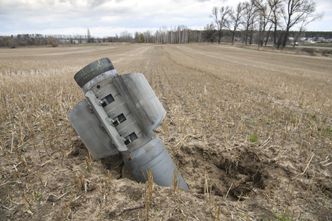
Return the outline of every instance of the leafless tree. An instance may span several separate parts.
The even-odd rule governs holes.
[[[296,25],[298,24],[305,23],[308,21],[311,21],[318,15],[314,14],[316,10],[316,3],[312,0],[284,0],[285,2],[285,11],[284,9],[283,14],[285,25],[284,34],[279,42],[281,42],[281,46],[284,47],[286,46],[289,34],[290,29]]]
[[[133,38],[132,34],[127,31],[124,31],[120,33],[120,35],[119,40],[125,42],[129,42],[133,41]]]
[[[176,43],[188,43],[188,28],[182,25],[183,26],[178,26],[177,29],[178,42]]]
[[[258,15],[259,19],[259,24],[258,41],[258,46],[263,46],[265,36],[266,37],[268,38],[270,36],[266,36],[266,30],[267,26],[270,21],[270,16],[271,18],[272,11],[269,6],[268,2],[264,0],[254,0],[252,1],[256,9],[256,11]]]
[[[245,44],[248,44],[248,37],[250,37],[250,43],[251,45],[252,40],[252,36],[256,14],[256,8],[253,3],[253,1],[249,1],[251,2],[245,2],[244,5],[244,18],[245,34],[245,38],[244,40]],[[249,30],[250,32],[250,36],[249,35]]]
[[[243,21],[242,21],[244,6],[245,5],[241,2],[239,2],[236,7],[235,12],[233,11],[232,10],[231,17],[233,25],[232,36],[232,44],[234,44],[235,34],[239,26]]]
[[[51,36],[49,36],[47,40],[48,44],[52,46],[53,47],[57,47],[58,45],[59,44],[57,39]]]
[[[145,43],[154,43],[154,37],[150,31],[146,31],[142,34],[144,35],[144,39]]]
[[[268,2],[271,12],[272,12],[270,20],[273,26],[273,45],[276,46],[277,44],[277,33],[280,20],[280,16],[282,11],[282,0],[268,0]]]
[[[216,31],[215,28],[214,24],[208,24],[204,27],[203,36],[203,41],[209,42],[213,43],[211,42],[214,42],[215,38],[214,39],[215,31]]]
[[[87,30],[87,42],[90,43],[92,42],[91,34],[89,28]]]
[[[307,13],[306,18],[302,19],[302,21],[299,27],[298,33],[297,31],[294,35],[293,47],[297,46],[296,45],[296,42],[298,42],[300,37],[305,31],[306,26],[310,23],[318,19],[322,18],[323,14],[317,14],[317,16],[311,16],[309,13],[308,15]]]
[[[218,42],[220,45],[221,39],[223,36],[223,32],[224,28],[225,28],[229,29],[230,25],[231,14],[232,12],[231,8],[228,6],[221,6],[220,8],[216,7],[215,6],[212,10],[212,15],[215,25],[217,29],[218,35]]]

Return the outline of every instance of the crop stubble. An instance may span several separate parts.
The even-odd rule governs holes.
[[[158,131],[191,188],[189,194],[155,186],[149,208],[149,218],[154,219],[179,219],[200,220],[220,218],[225,219],[281,219],[287,217],[294,219],[314,219],[327,220],[332,218],[332,185],[331,181],[332,163],[332,63],[330,58],[302,56],[204,44],[176,45],[113,44],[105,46],[9,49],[1,49],[0,54],[0,130],[0,219],[64,219],[117,219],[122,220],[147,218],[144,213],[145,185],[137,183],[124,173],[118,160],[93,161],[70,126],[66,117],[67,110],[84,97],[72,78],[75,72],[88,63],[101,57],[110,57],[119,72],[143,72],[168,111],[165,121]]]

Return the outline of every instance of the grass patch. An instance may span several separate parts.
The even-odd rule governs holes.
[[[326,127],[323,131],[324,135],[327,136],[332,136],[332,127]]]
[[[277,220],[280,221],[292,221],[293,219],[289,216],[286,214],[278,214],[276,217]]]
[[[253,143],[256,143],[258,139],[257,134],[255,133],[251,134],[249,137],[249,141]]]

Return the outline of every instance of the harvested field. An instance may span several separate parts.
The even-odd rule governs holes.
[[[332,220],[332,58],[315,57],[258,51],[240,48],[205,44],[172,45],[112,44],[103,46],[8,49],[0,49],[0,220],[145,220],[147,216],[151,220]],[[84,96],[73,79],[73,75],[85,65],[101,57],[109,57],[119,72],[143,72],[168,112],[166,118],[158,132],[190,187],[189,192],[154,186],[151,201],[148,196],[151,189],[130,179],[123,171],[118,159],[96,161],[92,159],[67,120],[67,112]]]

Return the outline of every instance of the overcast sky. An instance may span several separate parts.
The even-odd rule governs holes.
[[[226,1],[216,0],[164,0],[162,1],[152,0],[53,0],[0,0],[0,35],[4,35],[24,33],[59,34],[86,34],[88,27],[93,36],[105,36],[114,35],[126,30],[132,33],[136,31],[155,30],[163,26],[170,28],[180,25],[184,25],[191,28],[202,29],[206,24],[211,22],[210,14],[213,6],[220,6],[221,4],[234,5],[241,0],[230,0]],[[316,0],[317,4],[317,12],[325,14],[322,19],[309,25],[307,29],[312,30],[332,31],[332,0]]]

